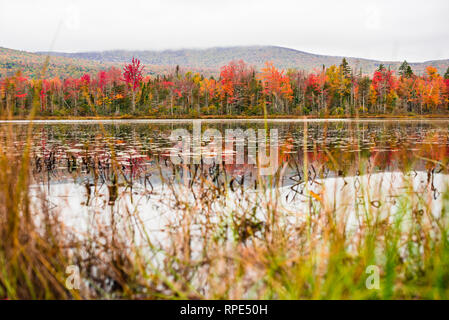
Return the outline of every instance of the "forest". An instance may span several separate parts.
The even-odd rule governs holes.
[[[381,65],[369,76],[361,70],[354,70],[344,58],[339,66],[322,67],[311,72],[296,69],[280,70],[270,62],[266,62],[264,67],[259,70],[243,61],[232,61],[221,68],[218,77],[203,75],[197,72],[185,71],[178,66],[167,75],[148,75],[148,69],[137,59],[133,59],[121,69],[114,66],[94,74],[87,73],[78,78],[45,77],[45,65],[40,76],[29,78],[19,69],[13,76],[0,77],[0,106],[2,113],[16,118],[25,117],[33,110],[33,114],[43,117],[125,116],[144,117],[188,117],[193,118],[209,116],[310,116],[319,117],[342,116],[349,117],[375,115],[443,115],[449,112],[449,69],[441,76],[435,67],[429,65],[423,75],[416,75],[405,60],[397,71]]]

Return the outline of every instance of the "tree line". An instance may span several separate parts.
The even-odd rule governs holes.
[[[424,75],[416,75],[405,60],[397,72],[380,65],[372,75],[363,74],[362,70],[353,70],[344,58],[339,66],[322,67],[311,72],[293,69],[285,71],[278,69],[268,61],[260,71],[242,61],[233,61],[221,68],[218,77],[205,77],[201,74],[183,71],[178,65],[169,75],[144,76],[144,67],[138,59],[134,59],[121,70],[115,67],[93,74],[85,74],[79,78],[48,78],[32,79],[25,77],[20,70],[13,76],[0,78],[0,107],[2,112],[14,116],[28,115],[32,109],[40,116],[104,116],[125,115],[179,117],[184,116],[195,117],[212,115],[241,116],[282,115],[343,116],[400,114],[446,114],[449,110],[449,68],[443,76],[432,66],[427,67]]]

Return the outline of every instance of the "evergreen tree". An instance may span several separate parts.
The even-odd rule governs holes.
[[[344,77],[349,77],[349,76],[351,73],[351,69],[346,59],[347,58],[343,58],[342,63],[340,65],[341,70],[342,68],[343,74],[346,76]]]
[[[448,67],[445,74],[444,73],[444,78],[447,79],[449,79],[449,67]]]
[[[407,61],[404,61],[399,68],[399,75],[405,78],[411,78],[413,75],[413,71],[411,67],[408,63]]]
[[[377,70],[377,71],[381,72],[381,71],[385,70],[385,66],[382,64],[380,64]]]

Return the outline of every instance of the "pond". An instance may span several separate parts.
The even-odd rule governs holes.
[[[304,156],[306,156],[311,170],[318,176],[322,174],[353,175],[362,165],[368,171],[426,170],[430,166],[443,165],[448,154],[449,121],[443,120],[311,120],[268,120],[266,128],[269,132],[275,129],[278,133],[278,161],[283,164],[288,163],[289,169],[295,169],[303,164]],[[35,168],[38,172],[50,172],[51,182],[57,182],[73,170],[80,169],[78,173],[83,174],[89,173],[89,168],[107,161],[113,148],[116,152],[118,160],[125,168],[134,162],[147,166],[152,166],[175,145],[170,139],[170,134],[177,129],[185,129],[191,133],[194,126],[193,121],[185,120],[129,120],[120,121],[103,121],[34,121],[32,131],[32,150]],[[198,121],[202,135],[209,128],[217,129],[225,139],[227,130],[232,129],[252,130],[265,129],[265,122],[261,120],[202,120]],[[27,121],[17,121],[12,123],[15,128],[17,143],[24,142],[27,134]],[[238,165],[228,165],[227,170],[233,171]],[[7,122],[0,122],[0,126],[6,126]],[[248,145],[247,139],[243,142]]]
[[[164,185],[179,184],[191,188],[200,182],[208,181],[213,185],[226,187],[231,193],[238,194],[238,190],[258,190],[258,184],[270,182],[270,188],[276,187],[281,191],[282,199],[295,208],[299,207],[295,202],[305,198],[320,199],[326,192],[338,198],[352,194],[363,184],[370,189],[389,189],[388,196],[393,197],[401,193],[403,183],[396,182],[408,177],[416,190],[425,190],[436,201],[445,187],[449,152],[449,120],[306,120],[168,120],[130,120],[78,121],[34,121],[31,130],[31,168],[34,186],[44,192],[51,205],[69,213],[100,207],[105,210],[116,205],[122,198],[127,204],[136,202],[135,197],[145,199],[144,209],[167,196],[160,190]],[[269,174],[260,175],[258,170],[260,162],[249,157],[251,142],[257,148],[261,140],[256,134],[267,128],[265,151],[271,155],[276,153],[274,170]],[[195,132],[200,135],[198,149],[204,157],[205,133],[211,129],[222,135],[220,155],[216,151],[214,160],[185,161],[194,157]],[[28,121],[0,122],[4,128],[10,125],[14,128],[15,140],[9,152],[21,152],[27,139],[29,125]],[[185,158],[178,155],[184,149],[175,147],[182,139],[171,139],[172,133],[180,129],[189,134],[189,149]],[[232,140],[227,135],[228,131],[240,129],[245,134],[252,131],[255,135],[248,135]],[[243,144],[243,161],[237,162],[238,140]],[[276,142],[271,146],[270,133],[276,131]],[[368,177],[369,182],[363,182],[364,177]],[[159,206],[155,211],[162,210]]]

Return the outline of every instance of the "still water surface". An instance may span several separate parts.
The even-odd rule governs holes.
[[[78,193],[82,193],[77,201],[87,206],[98,189],[105,188],[105,201],[112,206],[117,198],[115,189],[124,190],[133,194],[148,194],[164,182],[194,181],[205,178],[216,184],[227,184],[232,191],[241,187],[257,190],[257,166],[249,163],[240,164],[220,163],[194,165],[187,167],[170,162],[170,151],[176,143],[169,139],[174,129],[185,129],[192,133],[194,125],[192,120],[137,120],[107,121],[33,121],[31,140],[32,168],[34,182],[50,190],[50,186],[64,185],[65,190],[73,188]],[[217,129],[225,137],[226,129],[277,129],[279,138],[278,145],[278,173],[283,172],[274,178],[276,185],[293,193],[291,198],[303,193],[306,179],[317,186],[336,178],[343,179],[343,186],[347,184],[347,180],[367,175],[393,173],[410,176],[426,186],[436,199],[445,183],[449,156],[449,120],[270,120],[266,123],[262,120],[201,120],[200,124],[202,133],[208,129]],[[2,121],[0,127],[6,128],[11,126],[15,135],[14,144],[8,146],[10,152],[19,152],[26,142],[28,121],[6,122]],[[2,135],[6,135],[7,130],[2,130]],[[437,187],[435,177],[439,182]]]

